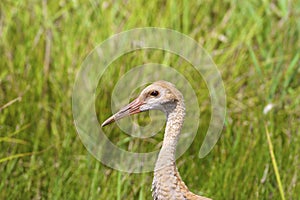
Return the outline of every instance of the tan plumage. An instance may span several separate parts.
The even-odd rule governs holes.
[[[199,196],[194,194],[190,191],[182,180],[176,167],[175,158],[176,147],[185,115],[185,109],[184,100],[182,94],[177,90],[173,84],[165,81],[157,81],[144,89],[141,93],[138,98],[105,121],[102,126],[109,124],[126,116],[148,110],[161,110],[166,114],[167,120],[164,137],[163,144],[156,162],[154,172],[154,177],[152,185],[152,195],[154,200],[209,200],[209,198]]]

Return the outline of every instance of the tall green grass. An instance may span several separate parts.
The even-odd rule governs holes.
[[[151,191],[152,173],[138,174],[130,174],[116,171],[101,164],[87,152],[76,133],[72,116],[71,101],[72,89],[75,77],[83,60],[94,47],[113,34],[133,28],[153,26],[169,28],[185,33],[194,39],[209,52],[222,73],[227,95],[227,110],[226,123],[220,139],[210,154],[202,160],[197,157],[201,142],[210,118],[208,93],[204,83],[198,93],[201,104],[201,120],[198,135],[189,149],[177,162],[182,177],[193,192],[218,199],[298,199],[300,188],[299,177],[300,163],[299,159],[300,145],[299,121],[300,117],[300,39],[300,5],[298,1],[219,1],[163,1],[80,1],[22,1],[2,0],[0,6],[0,199],[151,199]],[[97,112],[101,112],[100,121],[110,114],[110,96],[113,85],[121,75],[135,65],[150,62],[166,61],[180,70],[188,68],[187,64],[180,65],[179,58],[159,52],[140,51],[121,58],[112,64],[114,70],[109,72],[111,84],[97,90],[103,94],[96,104]],[[130,138],[115,127],[111,127],[112,133],[107,133],[110,139],[125,149],[132,147],[132,151],[150,151],[158,147],[162,134],[155,136],[152,141],[154,145],[146,141],[141,149],[141,140]],[[271,141],[278,171],[274,172],[269,149]],[[263,108],[269,104],[275,105],[269,113],[263,115]],[[266,136],[265,123],[268,127],[270,139],[269,144]],[[280,175],[281,185],[279,184],[276,173]],[[191,79],[197,77],[202,85],[201,77],[191,76]]]

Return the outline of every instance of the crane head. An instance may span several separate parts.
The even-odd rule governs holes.
[[[167,114],[171,110],[175,108],[178,101],[182,101],[183,103],[183,98],[181,93],[176,89],[174,85],[166,81],[157,81],[150,85],[145,88],[136,99],[121,109],[102,123],[102,127],[114,122],[125,117],[138,113],[149,110],[160,110]]]

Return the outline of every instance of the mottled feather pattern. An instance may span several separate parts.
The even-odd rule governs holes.
[[[175,164],[175,162],[172,166],[167,166],[164,168],[154,172],[154,177],[152,185],[152,195],[154,200],[211,200],[211,199],[204,197],[203,197],[196,195],[189,191],[189,190],[185,184],[182,180],[180,176],[177,168]]]

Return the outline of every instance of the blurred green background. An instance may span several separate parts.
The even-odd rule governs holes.
[[[300,145],[300,39],[300,1],[223,1],[219,0],[197,1],[103,1],[63,0],[57,1],[35,0],[24,1],[2,0],[0,6],[0,199],[151,199],[151,191],[152,173],[134,174],[119,172],[104,166],[88,153],[78,137],[73,123],[71,101],[73,82],[82,62],[91,50],[111,35],[134,28],[151,26],[170,28],[188,35],[205,48],[212,57],[222,74],[227,96],[227,113],[225,126],[220,139],[210,154],[203,159],[199,159],[198,155],[201,139],[195,140],[189,149],[177,162],[182,178],[193,192],[217,199],[298,199],[300,192],[300,163],[299,159]],[[170,59],[169,64],[176,63],[177,58],[161,53],[149,53],[142,51],[131,54],[112,63],[113,67],[109,77],[112,83],[98,90],[102,95],[96,103],[97,111],[102,113],[98,121],[102,121],[111,114],[110,106],[110,95],[114,82],[131,67],[139,64]],[[151,144],[124,135],[115,125],[106,130],[114,130],[109,136],[113,142],[124,141],[119,145],[124,149],[149,151],[159,147],[163,134],[154,137]],[[202,138],[210,118],[207,91],[203,87],[203,93],[199,91],[202,119],[197,138]],[[272,164],[269,148],[272,143],[277,165]],[[274,107],[264,115],[263,110],[268,104]],[[276,177],[273,166],[277,166],[281,182]],[[271,140],[268,144],[265,126],[268,130]]]

